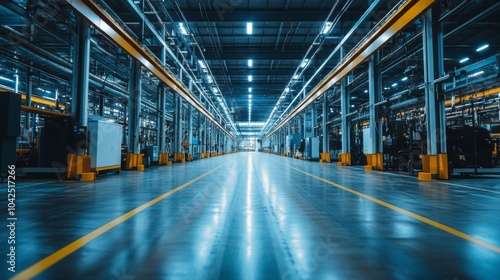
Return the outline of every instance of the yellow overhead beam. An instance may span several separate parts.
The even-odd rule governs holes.
[[[454,97],[455,101],[454,102],[455,105],[480,98],[482,98],[496,94],[500,94],[500,87],[498,87],[491,89],[477,92],[472,94],[467,94],[462,96],[458,96]],[[450,99],[445,101],[445,106],[448,107],[452,105],[452,100]]]
[[[56,107],[56,105],[55,101],[53,101],[41,98],[34,96],[32,96],[31,99],[31,101],[37,103],[53,107]],[[26,94],[20,94],[22,100],[26,100]],[[62,110],[63,109],[66,107],[63,105],[59,104],[59,106]]]
[[[72,115],[59,112],[41,109],[40,108],[30,107],[25,105],[21,105],[21,110],[26,112],[33,113],[41,115],[56,117],[68,118],[72,117],[70,116]]]
[[[269,134],[263,138],[266,139],[273,134],[291,120],[308,106],[320,97],[330,88],[338,82],[372,55],[376,51],[395,35],[439,1],[437,0],[410,0],[405,3],[386,20],[383,24],[379,26],[365,42],[352,52],[312,90],[309,95],[304,98],[291,113],[276,126]]]
[[[110,16],[92,0],[64,0],[68,5],[72,9],[82,17],[96,27],[100,32],[106,36],[139,62],[153,74],[196,109],[204,115],[228,135],[235,140],[237,139],[218,122],[212,114],[203,106],[199,100],[194,97],[188,89],[170,73],[166,69],[160,62],[147,51],[126,31]]]

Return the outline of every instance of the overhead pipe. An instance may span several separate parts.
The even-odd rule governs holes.
[[[24,44],[19,46],[21,48],[30,53],[34,54],[36,59],[55,67],[60,71],[68,75],[68,81],[72,71],[72,65],[71,63],[44,50],[38,47],[33,44]],[[94,74],[90,73],[89,78],[89,84],[93,86],[93,87],[102,91],[105,91],[117,97],[128,101],[128,95],[126,89],[120,89],[119,86],[111,84],[107,82],[102,78]],[[149,108],[156,110],[156,106],[150,101],[142,100],[141,102]],[[0,34],[4,35],[4,27],[0,25]],[[50,74],[50,72],[46,70],[42,71]],[[25,64],[26,67],[33,67],[31,66]],[[15,60],[16,63],[22,63],[16,60]]]

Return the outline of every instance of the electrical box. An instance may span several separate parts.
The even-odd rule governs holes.
[[[289,156],[293,156],[294,153],[299,149],[300,143],[300,136],[301,135],[297,134],[286,135],[286,144],[285,151]]]
[[[109,169],[119,169],[121,166],[121,149],[122,129],[122,125],[118,124],[113,120],[97,116],[89,116],[88,127],[88,131],[90,136],[89,153],[91,156],[91,169],[97,171]]]
[[[305,143],[305,147],[304,158],[307,160],[318,160],[319,158],[319,138],[317,137],[307,137]]]
[[[159,147],[157,146],[146,146],[146,153],[150,161],[150,164],[153,165],[158,165],[159,157]]]

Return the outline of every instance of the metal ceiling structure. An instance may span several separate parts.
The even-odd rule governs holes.
[[[81,3],[93,3],[123,30],[151,60],[142,64],[163,64],[164,72],[172,77],[171,92],[184,93],[183,97],[227,133],[239,138],[251,137],[262,138],[269,137],[283,121],[291,120],[294,112],[301,111],[300,103],[338,66],[342,56],[358,48],[358,43],[400,7],[423,1],[333,0],[301,1],[240,0],[235,1],[160,0],[82,0]],[[73,1],[5,0],[0,5],[0,62],[3,87],[14,89],[14,80],[26,81],[28,76],[26,67],[30,66],[35,90],[34,95],[52,100],[58,98],[63,105],[71,96],[71,79],[73,39],[77,17]],[[443,0],[438,2],[443,12],[445,72],[449,72],[498,52],[500,44],[500,37],[491,35],[491,30],[499,30],[498,12],[500,4],[494,0],[466,1]],[[130,52],[101,28],[92,28],[92,37],[90,86],[93,95],[105,95],[104,107],[122,112],[127,100]],[[422,61],[421,19],[407,20],[406,27],[392,37],[386,39],[380,49],[385,97],[390,98],[405,90],[413,90],[423,82]],[[361,110],[368,103],[367,86],[367,62],[362,60],[345,74],[350,91],[352,111]],[[155,89],[164,74],[149,70],[143,72],[144,88],[144,118],[154,126],[158,99]],[[330,111],[338,115],[337,88],[332,83],[327,91]],[[173,107],[173,93],[166,99],[168,116],[172,119]],[[490,48],[483,52],[475,52],[476,48],[487,42]],[[167,50],[165,63],[161,59],[165,46]],[[98,103],[97,98],[90,98],[92,107]],[[252,34],[247,33],[247,27],[251,22]],[[460,62],[465,56],[471,59],[466,63]]]

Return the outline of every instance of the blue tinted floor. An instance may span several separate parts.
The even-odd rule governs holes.
[[[5,279],[17,275],[22,279],[174,279],[500,279],[500,180],[492,178],[438,182],[419,182],[416,178],[377,172],[368,173],[357,167],[338,167],[334,164],[323,164],[260,153],[238,153],[166,167],[152,167],[143,172],[123,172],[118,175],[101,176],[94,182],[18,182],[16,190],[16,273],[7,272],[7,230],[3,229],[0,247],[4,259],[0,278]]]

